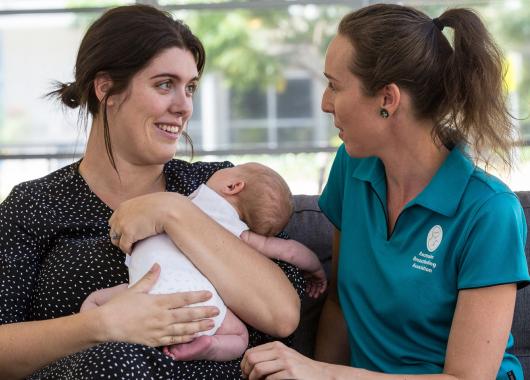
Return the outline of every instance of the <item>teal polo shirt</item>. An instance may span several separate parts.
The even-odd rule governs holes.
[[[387,373],[429,374],[442,372],[450,329],[459,290],[511,283],[524,287],[530,279],[524,252],[527,231],[523,210],[516,196],[498,179],[475,167],[468,157],[458,148],[453,149],[425,189],[406,205],[398,218],[391,236],[387,233],[386,179],[384,166],[378,158],[351,158],[341,145],[334,161],[327,184],[319,200],[319,204],[324,213],[341,233],[338,273],[338,295],[348,329],[352,366]],[[511,370],[518,380],[523,378],[521,366],[514,355],[505,352],[497,379],[507,379]],[[511,334],[507,347],[514,345]]]

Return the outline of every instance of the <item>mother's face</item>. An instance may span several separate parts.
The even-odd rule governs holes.
[[[117,160],[123,160],[135,164],[162,164],[170,160],[176,152],[177,142],[187,125],[193,111],[192,96],[198,84],[198,73],[195,60],[191,52],[176,47],[172,47],[163,51],[152,59],[150,63],[133,77],[128,88],[124,93],[109,97],[108,107],[109,127],[113,152]]]

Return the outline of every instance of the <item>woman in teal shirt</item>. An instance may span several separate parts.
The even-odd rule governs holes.
[[[344,17],[328,49],[324,74],[329,82],[322,99],[322,110],[334,116],[334,123],[344,143],[337,153],[328,182],[319,202],[321,209],[336,227],[330,292],[322,314],[316,351],[317,362],[304,357],[276,342],[248,350],[242,363],[243,372],[251,378],[299,378],[396,379],[396,374],[415,375],[420,379],[523,379],[522,369],[516,357],[505,351],[514,344],[510,332],[517,287],[526,285],[529,278],[524,252],[526,226],[523,211],[515,195],[498,179],[477,168],[473,160],[489,163],[492,152],[509,166],[514,128],[505,103],[502,78],[502,56],[480,20],[472,11],[461,9],[448,10],[435,20],[410,7],[380,4],[363,8]],[[451,28],[454,38],[452,45],[442,31],[446,27]]]

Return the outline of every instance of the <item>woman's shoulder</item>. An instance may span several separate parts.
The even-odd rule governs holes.
[[[234,166],[231,162],[227,161],[215,162],[204,162],[200,161],[194,162],[190,162],[178,159],[173,159],[166,164],[164,168],[164,173],[166,177],[167,185],[168,190],[186,195],[188,195],[205,182],[218,170]]]
[[[64,191],[68,188],[67,184],[72,182],[78,175],[77,168],[79,164],[79,161],[61,168],[45,176],[35,179],[23,182],[15,186],[14,187],[9,196],[10,198],[15,197],[21,197],[36,196],[36,195],[49,193],[57,189]]]
[[[227,161],[218,161],[208,162],[200,161],[192,162],[179,159],[171,159],[165,166],[165,170],[186,170],[189,172],[197,172],[206,171],[214,169],[214,172],[222,168],[230,167],[234,166],[231,162]]]
[[[501,179],[479,168],[475,168],[471,174],[465,194],[464,202],[474,203],[479,207],[486,204],[494,204],[501,208],[508,205],[515,206],[519,206],[519,203],[515,194]]]

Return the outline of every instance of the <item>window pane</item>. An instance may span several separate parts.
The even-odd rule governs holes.
[[[235,89],[230,92],[230,115],[232,120],[243,119],[252,119],[267,118],[267,98],[265,93],[262,89],[256,88],[250,88],[246,90],[239,90]]]
[[[262,144],[267,141],[267,130],[264,128],[242,128],[238,129],[233,129],[230,131],[231,137],[231,141],[234,147],[241,148],[248,147],[248,143],[258,144]]]
[[[278,130],[278,146],[289,146],[296,145],[300,144],[304,142],[308,142],[312,140],[312,130],[308,128],[294,126],[290,128],[282,128]]]
[[[277,114],[278,118],[289,118],[312,117],[313,113],[312,104],[312,84],[310,80],[306,79],[289,79],[287,83],[286,89],[282,92],[278,94],[277,101]]]

